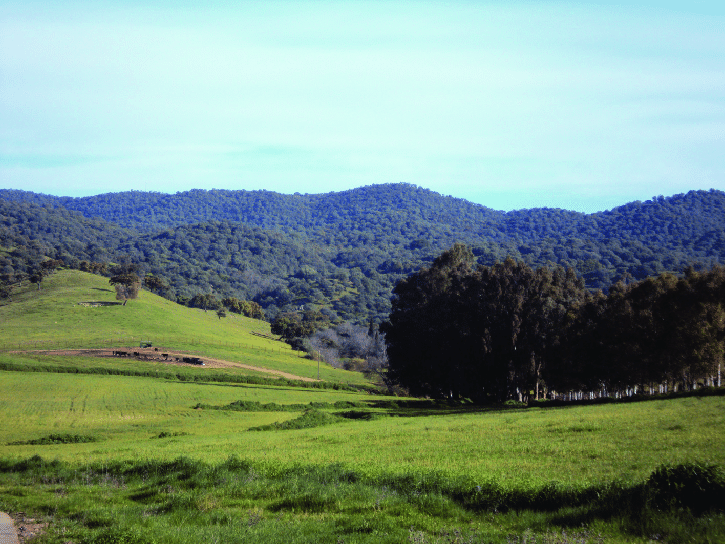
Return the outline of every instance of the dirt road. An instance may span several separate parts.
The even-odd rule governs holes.
[[[198,355],[178,352],[159,347],[160,348],[117,347],[118,348],[94,349],[56,350],[35,350],[31,353],[52,355],[71,356],[106,357],[119,358],[113,353],[121,351],[129,353],[129,358],[136,358],[140,360],[153,361],[171,365],[201,368],[182,361],[182,357],[198,357],[204,361],[204,368],[239,368],[268,374],[292,380],[311,382],[318,380],[281,371],[258,367],[241,363],[206,357],[199,357]],[[167,358],[163,358],[162,354],[168,354]],[[138,352],[138,356],[132,355]]]

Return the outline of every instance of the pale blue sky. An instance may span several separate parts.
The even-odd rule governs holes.
[[[40,2],[0,0],[0,186],[73,197],[131,189],[173,192],[194,188],[265,189],[286,193],[322,193],[378,183],[407,182],[502,210],[547,206],[589,212],[607,209],[634,200],[709,188],[725,189],[725,9],[708,4],[600,2],[509,2],[355,1],[159,2],[87,1]]]

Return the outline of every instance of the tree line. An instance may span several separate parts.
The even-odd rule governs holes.
[[[605,395],[636,388],[640,391],[695,387],[698,382],[709,385],[719,381],[725,337],[725,268],[717,266],[703,273],[689,268],[681,278],[668,273],[636,282],[626,277],[612,286],[607,294],[589,291],[573,270],[554,266],[535,269],[510,258],[490,266],[477,265],[469,247],[458,244],[424,268],[396,285],[389,322],[384,323],[389,361],[388,382],[406,387],[416,396],[467,398],[480,402],[553,398],[557,392],[582,390]]]

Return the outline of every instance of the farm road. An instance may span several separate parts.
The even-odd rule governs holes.
[[[167,353],[170,359],[189,357],[200,357],[204,362],[206,368],[240,368],[259,372],[294,380],[309,382],[314,382],[318,380],[281,371],[254,366],[241,363],[206,357],[201,357],[197,354],[190,354],[175,352],[160,348],[156,352],[154,348],[120,347],[119,348],[97,349],[48,350],[33,350],[32,353],[38,354],[76,356],[103,357],[115,357],[114,351],[125,351],[130,353],[139,352],[139,360],[151,360],[171,365],[186,366],[194,366],[180,361],[170,360],[164,360],[161,356],[161,352]]]

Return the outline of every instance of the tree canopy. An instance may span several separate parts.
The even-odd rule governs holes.
[[[689,387],[696,380],[714,376],[722,363],[725,337],[725,268],[716,267],[706,273],[690,269],[681,279],[668,274],[631,283],[618,282],[607,295],[589,292],[571,268],[545,267],[535,269],[509,258],[492,266],[476,265],[471,250],[460,244],[436,258],[432,265],[404,279],[396,286],[390,320],[383,325],[388,346],[388,380],[408,388],[413,394],[435,397],[469,398],[479,402],[538,399],[551,390],[594,389],[613,390],[619,388],[677,382]]]
[[[477,264],[491,266],[509,257],[534,269],[556,265],[574,270],[590,290],[606,290],[621,278],[630,276],[637,280],[667,272],[681,275],[689,264],[697,263],[700,271],[725,262],[725,192],[701,191],[632,203],[605,212],[586,214],[548,208],[502,212],[406,184],[388,184],[317,195],[284,195],[267,191],[190,191],[173,194],[126,192],[79,198],[57,197],[22,191],[0,190],[0,249],[0,271],[3,277],[29,277],[43,259],[58,259],[66,266],[107,274],[103,269],[126,257],[141,266],[142,275],[163,278],[166,288],[149,287],[162,296],[186,304],[199,294],[214,294],[217,299],[232,298],[256,302],[270,320],[281,312],[296,311],[301,306],[326,312],[332,321],[348,321],[362,325],[387,319],[392,291],[398,281],[431,264],[438,254],[460,241],[470,247]]]

